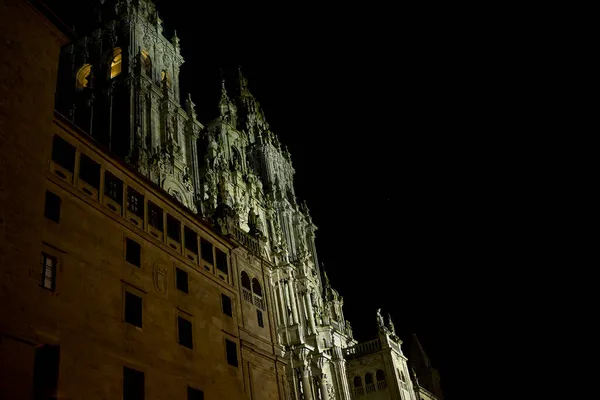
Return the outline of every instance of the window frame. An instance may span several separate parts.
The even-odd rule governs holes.
[[[233,302],[231,298],[223,293],[221,293],[221,305],[222,305],[221,309],[223,314],[228,316],[232,318],[233,316]],[[228,303],[228,309],[230,313],[228,314],[226,311],[226,303]]]
[[[130,287],[124,287],[124,296],[123,303],[124,301],[123,316],[123,321],[128,324],[138,328],[143,329],[143,323],[144,317],[143,319],[144,300],[143,296],[139,294],[139,291],[134,290]],[[139,316],[139,326],[137,323],[138,321],[128,321],[128,315],[132,315],[127,312],[128,309],[127,304],[128,304],[127,297],[128,294],[140,300],[139,305],[140,309]]]
[[[145,398],[145,373],[134,368],[126,367],[128,366],[123,366],[123,375],[122,400],[139,400]],[[126,393],[126,386],[127,382],[132,382],[126,379],[126,375],[127,375],[126,371],[131,371],[131,377],[137,376],[139,378],[141,375],[141,393]]]
[[[39,286],[43,288],[52,292],[56,292],[56,276],[58,269],[57,267],[58,263],[58,258],[52,255],[42,251],[41,276]],[[52,274],[50,278],[50,287],[46,286],[47,274],[46,275],[48,265],[46,264],[48,260],[51,260],[52,262],[51,268]]]
[[[188,272],[187,272],[181,268],[175,266],[176,270],[175,276],[176,284],[176,289],[181,292],[187,294],[189,294],[189,276]],[[185,290],[182,290],[184,289],[180,287],[180,275],[185,276]]]
[[[179,314],[177,317],[177,340],[178,344],[193,351],[194,346],[193,333],[193,324],[191,320]],[[189,326],[189,347],[187,343],[183,343],[182,338],[183,333],[182,332],[182,325]]]
[[[137,241],[129,237],[125,237],[125,261],[130,264],[138,268],[141,268],[142,264],[142,245]],[[138,263],[137,264],[131,261],[129,257],[128,258],[129,252],[129,243],[133,243],[133,244],[137,245],[139,252],[137,259]]]
[[[227,364],[234,367],[239,368],[239,361],[237,351],[237,343],[233,341],[226,338],[225,337],[225,342],[226,360]],[[230,358],[230,354],[232,354],[232,358],[234,355],[234,360]],[[233,350],[233,353],[230,353],[230,350]],[[234,361],[235,363],[231,363],[230,361]]]

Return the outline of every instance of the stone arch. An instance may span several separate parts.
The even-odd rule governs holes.
[[[251,291],[251,282],[248,274],[244,271],[242,271],[241,274],[241,281],[242,287],[250,291]]]
[[[255,278],[253,278],[252,281],[252,290],[254,294],[260,297],[262,297],[262,290],[260,282]]]
[[[81,90],[85,88],[89,87],[91,72],[91,68],[92,68],[90,64],[84,64],[78,71],[76,75],[76,89]]]
[[[360,376],[355,376],[353,381],[354,383],[354,387],[357,388],[362,387],[362,380]]]

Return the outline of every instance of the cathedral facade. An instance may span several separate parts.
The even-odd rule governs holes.
[[[3,225],[30,226],[25,242],[15,231],[2,239],[3,303],[0,350],[3,355],[1,389],[6,398],[133,399],[146,398],[235,399],[345,400],[361,398],[410,400],[442,398],[440,392],[420,387],[391,321],[377,314],[378,338],[358,344],[343,311],[343,297],[332,287],[319,262],[315,246],[315,227],[307,205],[295,196],[292,157],[273,132],[242,71],[222,79],[217,119],[200,123],[191,95],[181,104],[179,70],[183,62],[178,35],[166,38],[155,6],[151,0],[120,0],[99,2],[96,21],[83,36],[68,38],[51,24],[45,8],[20,0],[8,0],[5,15],[12,15],[16,24],[11,41],[26,43],[28,29],[49,37],[46,43],[33,43],[48,53],[46,79],[56,82],[55,106],[30,107],[39,126],[29,130],[15,117],[4,125],[25,132],[21,135],[23,154],[1,150],[4,166],[32,160],[25,169],[3,170],[2,186],[11,188],[11,196],[2,199]],[[48,99],[54,87],[39,87],[34,95]],[[18,222],[8,215],[19,207],[29,207]],[[20,254],[30,254],[23,268],[12,270]],[[23,188],[21,170],[36,171]],[[43,72],[25,69],[22,73],[36,76]],[[42,200],[29,202],[33,192]],[[5,361],[11,358],[22,360],[13,365]]]

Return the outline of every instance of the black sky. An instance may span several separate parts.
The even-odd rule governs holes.
[[[497,93],[504,83],[501,69],[512,69],[488,50],[493,45],[480,35],[479,25],[466,10],[428,3],[418,7],[399,4],[384,6],[364,2],[331,4],[281,3],[265,5],[166,0],[157,2],[168,34],[176,28],[185,62],[181,70],[181,97],[191,93],[201,121],[206,123],[215,115],[220,85],[219,67],[234,71],[239,64],[249,79],[251,91],[262,104],[271,127],[289,149],[296,172],[296,192],[300,200],[306,200],[318,229],[317,248],[332,283],[345,298],[345,317],[351,321],[357,340],[369,340],[375,335],[377,307],[390,312],[401,337],[416,332],[434,364],[440,371],[446,400],[465,398],[469,382],[464,351],[471,343],[474,323],[465,316],[490,279],[489,272],[500,269],[505,261],[499,250],[504,224],[517,197],[505,191],[504,172],[512,167],[510,156],[500,154],[506,140],[502,133],[506,126],[497,111],[508,107]]]

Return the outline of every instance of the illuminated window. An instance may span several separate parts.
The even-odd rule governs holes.
[[[142,50],[141,53],[142,70],[149,76],[152,76],[152,63],[149,54],[146,50]]]
[[[87,88],[89,84],[89,79],[91,72],[91,65],[89,64],[85,64],[85,65],[81,67],[77,73],[76,78],[76,88],[80,90],[84,88]]]
[[[55,258],[44,253],[42,253],[42,271],[41,286],[49,290],[54,291],[56,283],[56,266],[57,262]]]
[[[116,48],[113,53],[113,55],[111,63],[111,79],[114,78],[120,74],[122,70],[122,51],[120,48]]]

